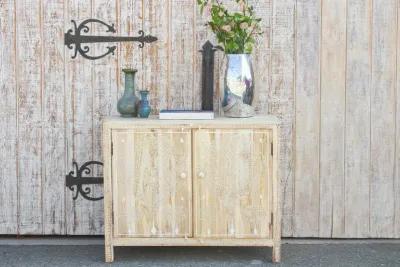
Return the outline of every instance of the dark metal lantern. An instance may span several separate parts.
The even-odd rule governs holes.
[[[215,51],[219,50],[223,51],[222,47],[218,46],[214,46],[209,40],[203,46],[201,52],[203,56],[202,61],[202,110],[209,111],[213,111],[213,105],[214,83],[214,65]]]

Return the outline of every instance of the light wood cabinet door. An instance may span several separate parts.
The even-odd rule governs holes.
[[[194,236],[202,238],[271,238],[272,184],[272,157],[271,153],[272,145],[272,136],[270,130],[244,129],[203,129],[194,131],[194,152]]]
[[[112,135],[113,144],[112,167],[114,237],[192,237],[192,207],[191,130],[159,129],[137,130],[113,130]]]

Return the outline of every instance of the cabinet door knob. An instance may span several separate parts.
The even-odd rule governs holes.
[[[199,172],[198,175],[199,178],[204,178],[205,176],[204,172]]]
[[[186,173],[184,172],[183,171],[180,175],[181,178],[184,179],[187,177]]]

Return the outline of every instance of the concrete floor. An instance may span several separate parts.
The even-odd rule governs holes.
[[[295,242],[283,245],[282,263],[274,265],[270,261],[271,250],[267,248],[214,248],[210,247],[202,248],[117,248],[113,266],[179,266],[185,267],[196,266],[224,266],[228,267],[245,266],[400,266],[400,242],[356,243],[328,243],[300,244]],[[16,244],[6,245],[0,242],[0,266],[16,266],[20,267],[27,266],[31,267],[42,266],[111,266],[103,263],[103,246],[94,244],[76,245],[22,245]]]

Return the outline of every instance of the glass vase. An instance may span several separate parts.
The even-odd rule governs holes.
[[[121,115],[123,117],[137,117],[138,98],[135,94],[135,76],[138,70],[134,69],[123,69],[123,71],[125,75],[125,89],[123,95],[119,100],[117,106],[118,111]]]

